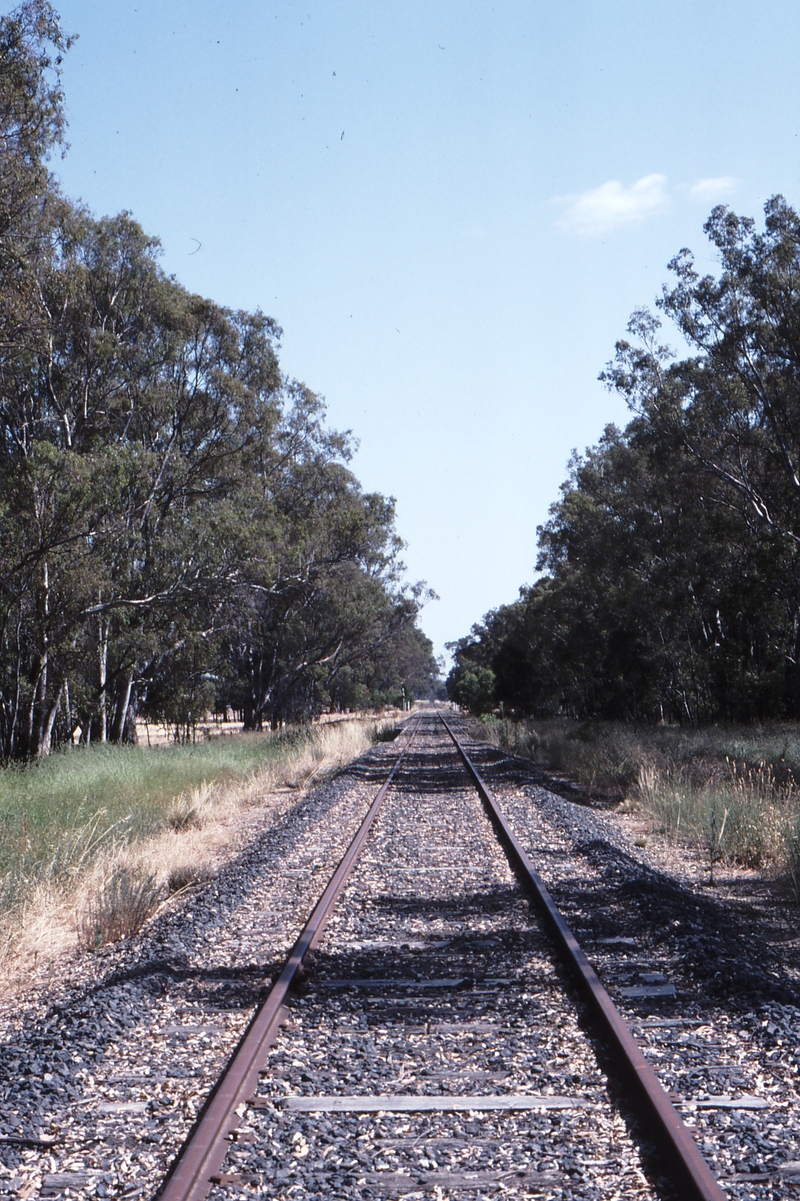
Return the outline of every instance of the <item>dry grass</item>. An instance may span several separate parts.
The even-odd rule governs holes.
[[[370,720],[315,726],[282,739],[278,752],[236,778],[194,784],[181,793],[162,796],[155,817],[152,789],[141,798],[148,820],[139,820],[135,796],[128,796],[123,816],[112,821],[106,806],[81,823],[56,830],[48,856],[41,851],[45,836],[38,836],[36,861],[23,843],[17,862],[11,864],[13,887],[6,880],[5,903],[0,914],[0,991],[13,992],[45,974],[57,960],[79,949],[95,949],[139,931],[154,913],[178,894],[207,882],[255,830],[276,820],[297,802],[306,788],[317,785],[367,750],[387,723]],[[72,756],[67,768],[74,775],[76,767]],[[233,740],[225,739],[227,754]],[[169,756],[170,750],[151,753]]]
[[[84,899],[83,905],[77,916],[76,929],[79,944],[89,950],[96,950],[103,946],[137,934],[160,906],[162,891],[155,874],[133,871],[118,864]]]
[[[171,804],[166,815],[166,823],[177,832],[182,832],[194,827],[202,827],[213,815],[215,807],[214,789],[204,782],[201,786],[194,788],[186,795],[178,797]]]
[[[691,844],[705,856],[711,882],[717,863],[734,863],[788,876],[800,901],[800,726],[778,723],[765,727],[715,727],[698,731],[665,727],[633,729],[620,723],[595,722],[579,723],[563,719],[519,723],[489,719],[482,724],[483,735],[495,743],[532,759],[585,785],[588,800],[602,790],[616,789],[626,805],[649,814],[655,830],[673,840]]]
[[[793,786],[778,785],[769,766],[750,768],[728,761],[723,767],[708,765],[706,778],[697,780],[698,772],[683,765],[670,765],[659,770],[651,765],[642,766],[631,799],[653,818],[656,830],[675,840],[687,841],[701,849],[707,860],[711,881],[716,863],[736,863],[753,868],[792,867],[786,860],[786,829],[795,823],[800,806],[800,798]]]

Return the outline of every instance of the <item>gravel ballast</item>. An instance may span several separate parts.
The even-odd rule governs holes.
[[[796,939],[787,937],[787,917],[710,888],[700,879],[696,864],[671,852],[667,867],[653,849],[633,846],[614,821],[529,781],[540,773],[490,746],[468,740],[471,753],[582,945],[723,1186],[730,1197],[768,1199],[800,1196],[800,1115],[798,1089],[800,1069],[800,997]],[[656,980],[670,987],[670,996],[653,996]]]
[[[211,1194],[217,1201],[240,1193],[285,1198],[421,1196],[432,1192],[450,1197],[541,1194],[553,1198],[657,1197],[643,1171],[640,1149],[609,1095],[608,1084],[550,949],[442,726],[421,730],[318,950],[304,992],[292,1001],[291,1020],[272,1051],[255,1103],[242,1107],[240,1133],[224,1165],[224,1185]]]
[[[297,801],[281,796],[275,810],[267,806],[248,842],[211,884],[163,911],[133,940],[69,962],[67,980],[40,987],[35,996],[6,1007],[0,1015],[0,1193],[22,1196],[151,1196],[189,1129],[198,1109],[301,928],[307,913],[346,847],[396,752],[388,745],[375,748],[337,778]]]
[[[668,1197],[650,1148],[607,1074],[611,1066],[594,1040],[443,731],[419,734],[408,770],[390,795],[262,1076],[258,1099],[240,1110],[240,1128],[213,1197],[494,1197],[504,1193],[559,1198]],[[199,1108],[363,816],[398,749],[379,746],[330,783],[270,815],[214,882],[159,914],[135,940],[72,962],[67,975],[0,1014],[0,1194],[15,1196],[152,1196]],[[797,969],[751,907],[729,902],[625,839],[615,822],[546,790],[530,765],[474,741],[469,751],[730,1197],[768,1199],[800,1196],[800,1120],[797,1105],[800,1034]],[[380,1097],[425,1099],[420,1109],[376,1109]],[[507,1098],[508,1109],[460,1108],[479,1098]],[[537,1096],[560,1108],[515,1108]]]

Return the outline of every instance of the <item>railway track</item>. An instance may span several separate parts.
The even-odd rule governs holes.
[[[159,916],[139,937],[74,964],[75,981],[52,984],[41,1007],[4,1015],[0,1048],[0,1194],[21,1198],[189,1197],[354,1198],[540,1196],[553,1199],[637,1197],[664,1201],[700,1195],[769,1201],[796,1196],[800,1180],[800,1100],[795,1083],[800,1063],[800,1008],[792,972],[700,890],[656,869],[599,817],[539,787],[532,767],[463,736],[468,754],[497,797],[524,855],[516,862],[439,717],[432,710],[317,791],[271,798],[234,858],[213,883]],[[657,1133],[649,1101],[629,1086],[642,1075],[642,1061],[621,1069],[604,1000],[561,963],[545,924],[524,854],[535,863],[659,1080],[721,1183],[725,1194],[704,1169],[682,1167],[674,1134]],[[342,892],[325,921],[298,938],[298,932],[343,857]],[[367,813],[371,824],[359,854],[347,851]],[[288,989],[285,968],[294,943],[296,971]]]
[[[405,744],[274,985],[216,1086],[160,1191],[161,1201],[221,1201],[237,1194],[314,1197],[351,1196],[545,1194],[554,1197],[683,1197],[717,1201],[725,1196],[478,772],[452,726],[435,713],[418,719],[404,736]]]

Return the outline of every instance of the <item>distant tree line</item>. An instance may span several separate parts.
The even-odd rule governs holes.
[[[61,194],[48,169],[48,159],[64,142],[64,118],[59,66],[69,43],[45,0],[29,0],[0,20],[0,759],[39,757],[80,730],[83,741],[133,740],[137,714],[186,725],[211,708],[234,707],[250,729],[308,717],[324,708],[356,707],[429,691],[436,669],[429,641],[414,623],[426,591],[403,584],[392,500],[363,491],[348,466],[352,439],[326,428],[323,402],[305,386],[282,375],[278,359],[279,327],[262,313],[232,311],[187,291],[159,266],[159,245],[127,213],[99,220]]]
[[[539,534],[539,580],[521,589],[519,599],[490,613],[453,647],[455,663],[448,685],[451,695],[477,712],[501,705],[520,714],[679,721],[698,725],[720,720],[795,718],[800,715],[800,217],[779,195],[767,202],[764,232],[724,207],[715,208],[704,228],[721,264],[716,275],[700,275],[688,249],[670,263],[674,283],[664,289],[657,307],[674,322],[690,352],[681,359],[660,342],[660,319],[645,310],[633,314],[628,340],[617,343],[616,357],[600,378],[626,398],[634,417],[623,431],[609,425],[598,445],[571,459],[569,477]]]

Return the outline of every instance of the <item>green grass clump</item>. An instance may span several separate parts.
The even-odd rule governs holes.
[[[211,785],[245,779],[267,764],[289,758],[306,736],[298,732],[216,739],[203,744],[152,749],[110,745],[61,751],[39,764],[0,770],[0,909],[12,906],[32,883],[45,877],[57,882],[80,871],[101,851],[151,835],[171,820],[176,798]]]

